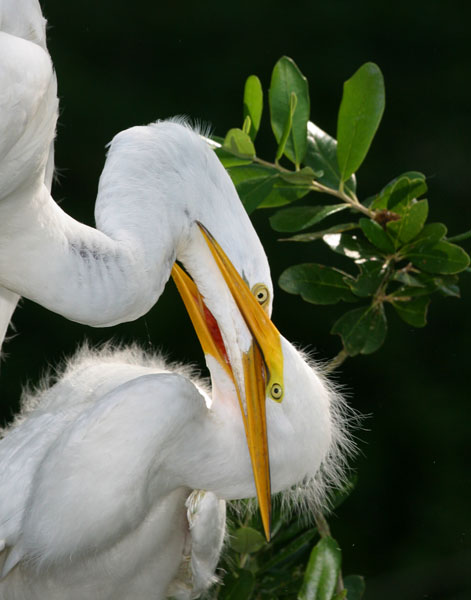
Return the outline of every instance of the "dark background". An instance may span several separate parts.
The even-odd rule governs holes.
[[[53,195],[72,216],[93,225],[94,198],[105,155],[104,146],[120,129],[181,113],[212,124],[215,134],[223,135],[229,127],[241,125],[241,98],[245,77],[256,72],[267,89],[273,64],[283,53],[293,57],[310,82],[313,121],[334,136],[343,81],[369,59],[380,65],[386,80],[386,112],[370,154],[358,174],[359,197],[365,198],[401,172],[418,169],[428,176],[431,220],[446,222],[451,236],[471,228],[469,188],[471,118],[469,8],[462,2],[415,1],[390,3],[335,1],[326,2],[224,1],[160,3],[154,0],[88,0],[66,3],[61,0],[42,0],[44,12],[49,21],[49,47],[58,74],[61,111],[55,158],[61,176]],[[463,277],[462,300],[437,298],[431,305],[428,326],[420,331],[407,326],[390,311],[388,342],[377,354],[348,360],[336,377],[347,389],[352,405],[368,416],[359,435],[361,453],[355,464],[360,479],[356,491],[331,520],[332,531],[343,549],[345,574],[360,573],[367,577],[367,600],[471,599],[470,458],[469,364],[468,343],[470,332],[468,313],[471,286],[469,274]],[[178,297],[170,285],[156,307],[145,318],[110,329],[95,330],[74,324],[24,300],[14,317],[16,334],[5,347],[8,356],[2,365],[2,402],[5,419],[17,408],[21,385],[36,381],[49,365],[54,365],[84,340],[140,341],[143,345],[161,348],[173,359],[201,362],[201,354]],[[334,356],[340,348],[339,340],[328,333],[339,307],[314,307],[278,290],[273,320],[288,339],[310,346],[322,360]],[[259,211],[253,219],[268,253],[274,280],[292,262],[319,260],[320,245],[281,245],[267,225],[268,212]],[[267,135],[262,133],[259,152],[269,158],[274,154]]]

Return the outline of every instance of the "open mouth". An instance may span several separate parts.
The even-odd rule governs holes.
[[[186,308],[191,320],[201,346],[205,354],[209,354],[218,360],[219,364],[223,367],[235,384],[234,376],[228,355],[219,326],[215,318],[205,303],[196,285],[191,277],[176,263],[175,263],[172,269],[172,277]]]
[[[234,374],[220,328],[215,318],[207,306],[194,281],[181,267],[175,264],[172,270],[172,277],[182,298],[204,353],[213,356],[223,368],[233,383],[236,390],[248,445],[262,520],[266,537],[270,539],[271,503],[271,491],[266,416],[266,397],[280,402],[283,394],[283,362],[280,335],[269,318],[218,243],[202,225],[198,224],[229,290],[252,336],[252,343],[247,351],[240,351],[243,368],[243,383],[238,382]]]

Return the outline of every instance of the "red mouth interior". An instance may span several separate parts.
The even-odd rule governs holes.
[[[230,367],[230,362],[225,346],[220,329],[215,318],[210,311],[203,300],[200,294],[197,292],[198,295],[192,294],[197,304],[199,304],[203,309],[205,321],[209,332],[212,338],[214,343],[219,351],[226,364]]]
[[[221,354],[225,362],[230,366],[230,362],[223,340],[219,327],[216,320],[210,311],[207,307],[203,301],[204,315],[209,332],[214,342]]]

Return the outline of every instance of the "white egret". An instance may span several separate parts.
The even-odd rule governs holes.
[[[2,51],[0,71],[0,82],[2,86],[0,93],[0,199],[16,196],[23,183],[32,177],[44,184],[49,192],[51,188],[54,164],[53,131],[46,132],[56,120],[58,107],[55,76],[51,76],[47,58],[45,23],[37,0],[0,0],[0,47]],[[19,299],[19,295],[3,287],[0,282],[0,350],[10,319]],[[28,61],[28,54],[39,57]],[[36,139],[36,130],[43,131]],[[18,57],[17,44],[23,60]],[[17,66],[14,62],[17,58],[21,61]],[[25,43],[26,40],[34,43]]]
[[[1,334],[20,294],[66,317],[89,325],[108,325],[136,318],[154,306],[171,272],[202,345],[211,377],[212,395],[184,370],[125,351],[96,354],[83,351],[53,386],[27,399],[21,415],[0,441],[0,598],[95,599],[197,597],[211,582],[223,541],[226,499],[258,496],[266,535],[270,529],[270,494],[301,483],[305,492],[320,501],[325,487],[338,481],[347,443],[338,395],[275,328],[270,319],[273,291],[266,255],[231,182],[215,155],[196,132],[176,121],[131,128],[117,135],[110,146],[96,201],[97,230],[78,223],[61,211],[49,192],[57,106],[55,75],[44,42],[44,24],[37,0],[0,0],[0,90],[9,90],[0,96],[0,236]],[[174,264],[177,259],[190,275]]]

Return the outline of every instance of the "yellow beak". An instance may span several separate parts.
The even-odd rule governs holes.
[[[217,323],[205,304],[194,282],[176,263],[172,270],[172,276],[191,319],[204,353],[215,357],[232,380],[237,391],[239,403],[244,425],[264,530],[268,541],[270,537],[271,511],[271,490],[265,402],[267,395],[277,401],[281,401],[283,393],[283,358],[281,348],[280,334],[217,242],[203,226],[199,224],[202,233],[241,313],[254,339],[248,351],[241,356],[244,369],[245,394],[240,389],[232,370]],[[243,400],[245,395],[245,409]]]

